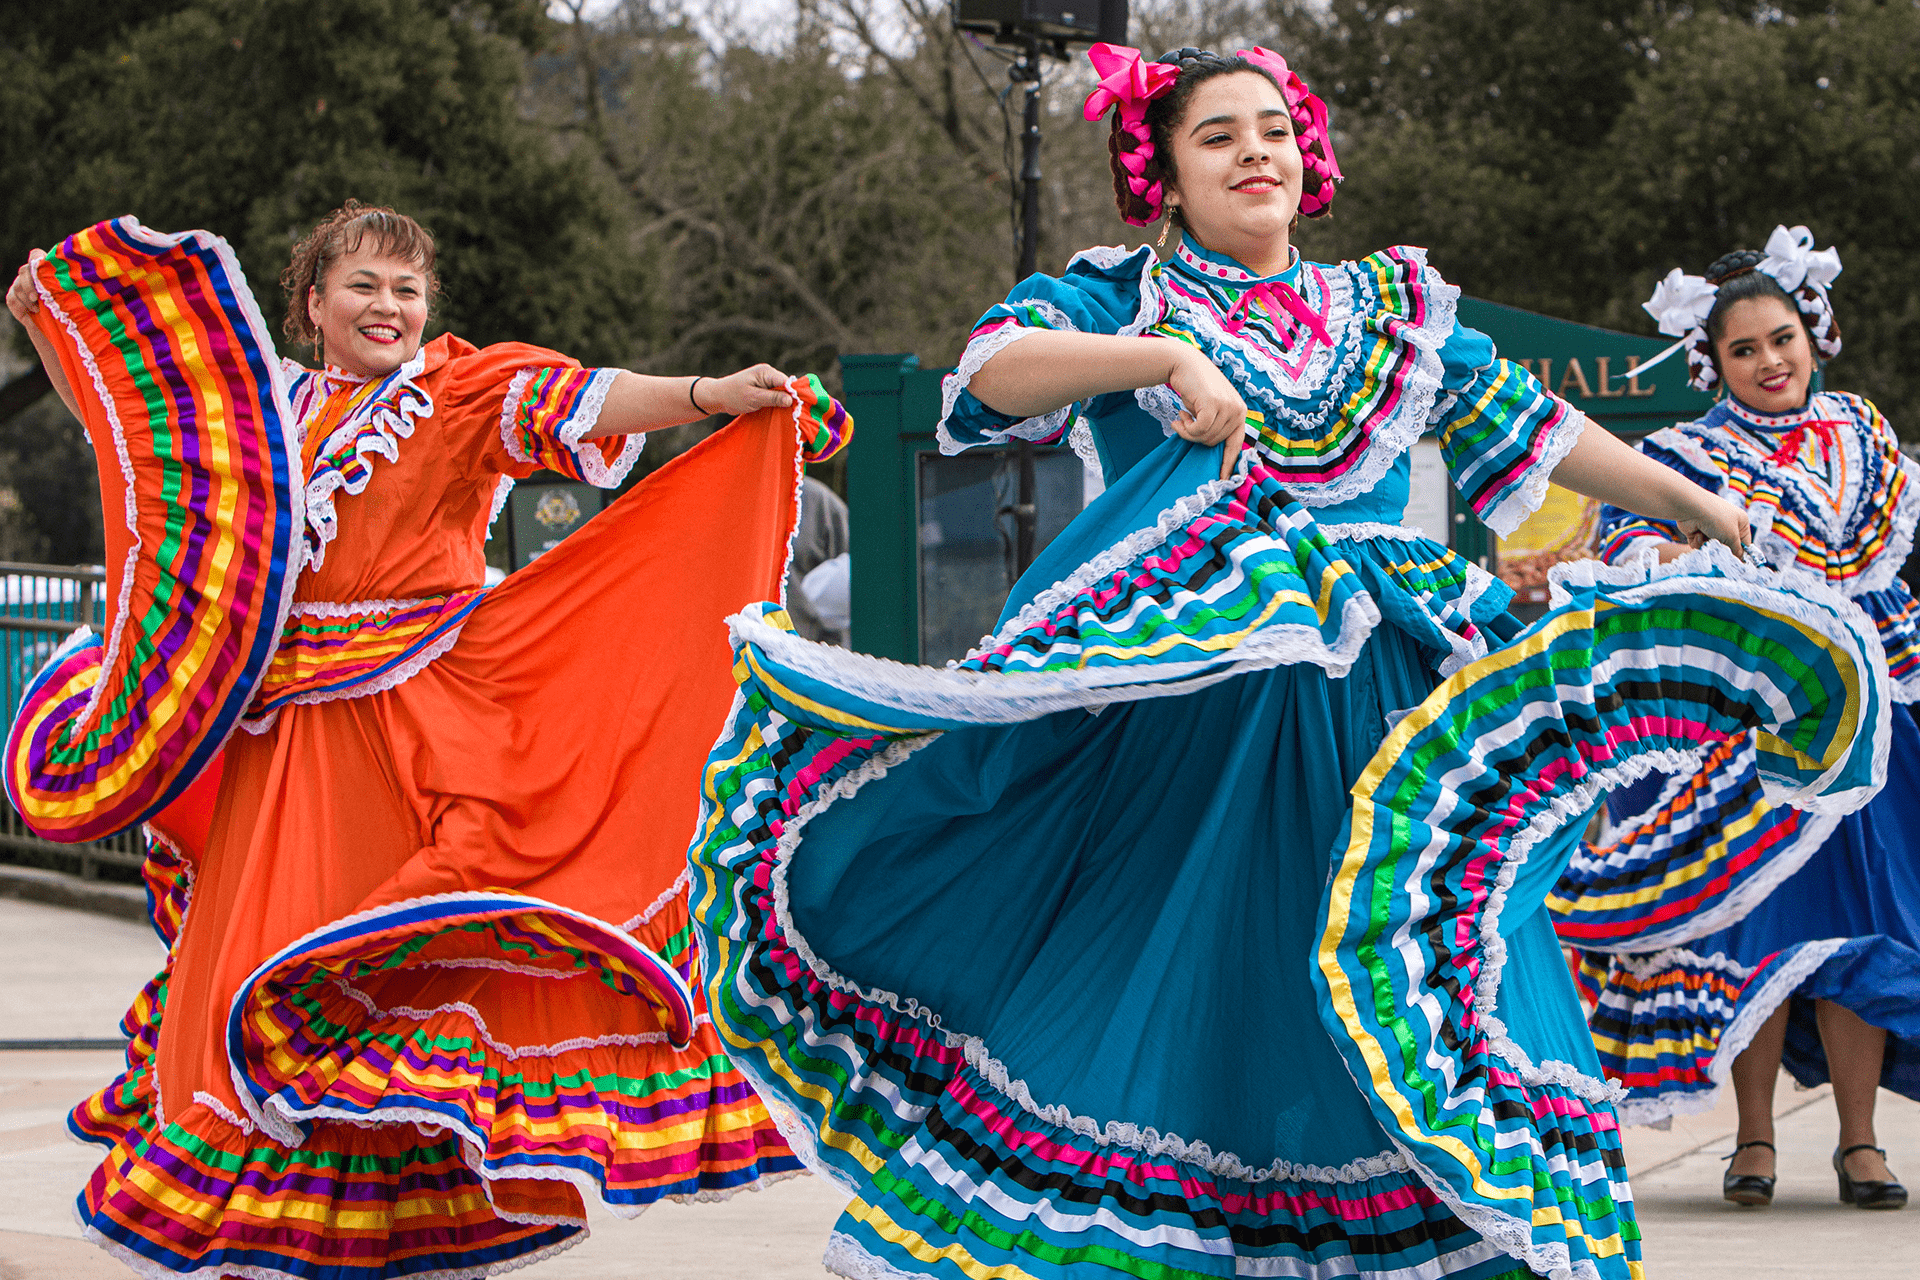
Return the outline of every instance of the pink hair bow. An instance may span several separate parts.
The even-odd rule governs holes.
[[[1317,215],[1330,205],[1334,194],[1333,185],[1344,178],[1334,154],[1330,135],[1328,111],[1323,100],[1311,92],[1302,78],[1291,70],[1283,56],[1261,46],[1237,51],[1236,56],[1272,75],[1281,88],[1287,102],[1299,141],[1304,167],[1322,179],[1317,190],[1301,192],[1300,212],[1310,217]]]
[[[1084,117],[1090,121],[1099,119],[1115,106],[1120,107],[1122,127],[1143,121],[1147,104],[1171,90],[1178,78],[1178,68],[1168,64],[1146,61],[1139,49],[1096,42],[1089,50],[1089,57],[1100,77],[1097,87],[1089,94],[1084,107]]]
[[[1119,128],[1133,140],[1132,149],[1117,153],[1119,162],[1126,172],[1128,186],[1151,210],[1146,219],[1123,215],[1130,224],[1147,225],[1159,216],[1162,204],[1162,184],[1148,181],[1143,174],[1154,153],[1150,130],[1144,119],[1148,103],[1172,90],[1178,78],[1177,66],[1145,60],[1138,49],[1096,42],[1089,50],[1089,57],[1101,79],[1088,97],[1082,112],[1087,120],[1096,120],[1117,106]]]

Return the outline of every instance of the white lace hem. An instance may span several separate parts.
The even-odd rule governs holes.
[[[987,1083],[1041,1122],[1076,1133],[1103,1147],[1118,1147],[1150,1156],[1166,1156],[1203,1169],[1212,1175],[1245,1182],[1292,1181],[1332,1184],[1353,1184],[1409,1170],[1411,1164],[1403,1152],[1391,1149],[1335,1167],[1301,1164],[1278,1158],[1265,1168],[1250,1167],[1232,1152],[1215,1153],[1209,1144],[1162,1133],[1153,1128],[1115,1120],[1102,1125],[1093,1118],[1075,1113],[1063,1106],[1037,1103],[1024,1080],[1012,1077],[1005,1064],[992,1056],[981,1039],[967,1036],[962,1043],[965,1060]]]
[[[1807,942],[1791,960],[1769,975],[1759,991],[1746,1000],[1721,1035],[1708,1067],[1709,1088],[1667,1095],[1632,1096],[1616,1107],[1620,1123],[1635,1126],[1660,1125],[1678,1116],[1704,1112],[1716,1106],[1731,1078],[1732,1065],[1775,1010],[1849,939],[1841,938]],[[1689,961],[1702,966],[1723,969],[1744,978],[1754,972],[1721,955],[1702,957],[1678,947],[1652,956],[1619,958],[1638,962],[1638,967],[1627,966],[1640,977],[1679,961]]]
[[[490,541],[493,528],[500,514],[505,507],[516,484],[516,478],[502,474],[498,479],[491,501],[486,536]]]
[[[657,896],[655,900],[638,914],[620,926],[622,931],[629,933],[651,922],[659,912],[675,900],[687,896],[692,882],[691,866],[683,868],[669,887]]]
[[[595,371],[582,395],[580,405],[572,418],[558,433],[558,442],[574,454],[586,482],[595,487],[606,489],[616,488],[625,480],[642,451],[646,437],[644,433],[628,434],[615,458],[609,463],[598,446],[584,438],[597,424],[605,399],[622,370],[604,367]]]
[[[614,1033],[598,1036],[579,1036],[548,1044],[515,1044],[497,1038],[478,1008],[465,1001],[451,1001],[432,1006],[379,1006],[370,995],[340,977],[331,982],[342,994],[360,1006],[374,1019],[398,1018],[422,1024],[441,1014],[459,1014],[472,1024],[478,1036],[490,1049],[510,1060],[552,1058],[587,1049],[604,1048],[628,1048],[665,1045],[670,1039],[665,1031]],[[693,1025],[712,1025],[709,1015],[697,1015]],[[307,1118],[303,1108],[299,1118]]]
[[[392,598],[342,602],[328,601],[298,601],[291,607],[290,615],[323,618],[351,618],[372,614],[397,612],[435,603],[438,597],[421,598]]]
[[[257,720],[242,717],[241,726],[246,732],[257,736],[272,731],[284,707],[296,705],[315,705],[326,702],[364,697],[386,692],[398,687],[420,673],[455,646],[464,627],[464,623],[449,629],[403,662],[373,679],[342,689],[318,691],[300,694],[276,706]]]
[[[1337,541],[1367,541],[1379,538],[1387,538],[1406,541],[1433,541],[1427,535],[1418,529],[1381,522],[1362,521],[1339,523],[1318,523],[1317,527],[1327,539]]]

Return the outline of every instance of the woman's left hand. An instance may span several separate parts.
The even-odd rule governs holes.
[[[698,407],[708,413],[735,417],[762,409],[791,407],[793,400],[787,389],[788,375],[763,362],[721,378],[702,378],[691,393]]]

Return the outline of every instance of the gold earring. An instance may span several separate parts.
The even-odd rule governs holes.
[[[1160,234],[1155,243],[1157,249],[1164,248],[1172,222],[1173,216],[1171,208],[1169,208]]]

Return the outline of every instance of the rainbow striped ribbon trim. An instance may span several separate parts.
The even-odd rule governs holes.
[[[281,706],[352,696],[355,690],[374,691],[369,686],[386,687],[406,677],[457,639],[461,625],[486,596],[484,587],[421,599],[323,604],[298,603],[293,607],[271,665],[248,712],[248,723],[264,720]]]
[[[109,527],[107,620],[100,635],[77,632],[30,682],[8,739],[6,782],[9,798],[33,830],[50,839],[73,842],[102,839],[164,808],[218,754],[271,665],[299,563],[303,497],[297,474],[298,442],[271,336],[228,244],[204,232],[159,235],[126,216],[70,236],[41,262],[35,274],[45,330],[58,346],[92,430]]]
[[[1542,1275],[1590,1267],[1602,1277],[1639,1277],[1638,1241],[1608,1085],[1564,1063],[1535,1063],[1496,1015],[1507,936],[1540,906],[1587,816],[1609,789],[1657,764],[1670,768],[1729,738],[1752,736],[1759,773],[1772,798],[1822,810],[1857,809],[1884,781],[1889,695],[1875,635],[1837,593],[1789,575],[1759,575],[1716,547],[1661,570],[1605,571],[1587,562],[1563,578],[1557,608],[1507,647],[1458,672],[1396,726],[1360,779],[1325,903],[1314,979],[1322,997],[1322,1019],[1382,1126],[1418,1163],[1426,1183],[1475,1230]]]

